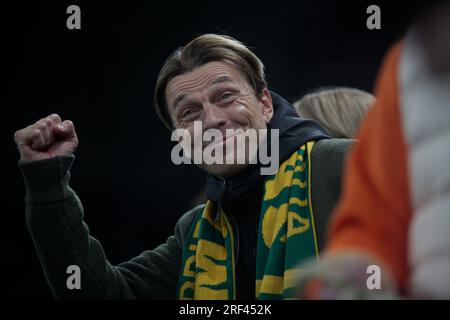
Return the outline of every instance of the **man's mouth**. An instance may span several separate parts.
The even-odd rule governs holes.
[[[239,133],[234,133],[223,137],[223,139],[222,140],[218,139],[212,139],[214,140],[208,143],[204,143],[203,148],[206,148],[207,146],[216,147],[225,146],[229,144]]]

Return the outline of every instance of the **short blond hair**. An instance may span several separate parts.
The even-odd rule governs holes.
[[[342,87],[328,89],[322,89],[306,95],[298,101],[294,102],[293,106],[301,117],[312,119],[320,123],[327,133],[334,138],[355,138],[361,122],[370,106],[375,102],[375,97],[369,93],[358,89]]]
[[[228,62],[235,66],[245,77],[251,88],[253,88],[257,97],[261,98],[264,90],[267,86],[264,73],[264,66],[260,59],[245,45],[232,37],[224,35],[212,34],[203,34],[190,42],[185,46],[178,49],[169,56],[159,73],[156,84],[154,94],[154,102],[157,114],[169,130],[173,128],[172,120],[169,113],[165,95],[165,90],[169,81],[175,77],[190,71],[207,63],[215,61]]]

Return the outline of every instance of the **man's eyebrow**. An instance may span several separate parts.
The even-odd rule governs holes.
[[[177,96],[173,103],[173,109],[175,110],[178,104],[184,99],[185,99],[186,95],[187,94],[179,94],[181,95]]]

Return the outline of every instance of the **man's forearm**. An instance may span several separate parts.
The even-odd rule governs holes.
[[[66,156],[28,163],[19,163],[27,186],[26,205],[26,222],[44,271],[45,275],[55,297],[60,298],[120,298],[133,298],[131,291],[122,276],[107,261],[100,243],[94,238],[89,235],[89,229],[83,221],[83,209],[80,201],[68,185],[70,167],[74,158],[73,156]],[[74,288],[69,289],[67,285],[68,274],[66,269],[73,264],[80,268],[81,289]]]

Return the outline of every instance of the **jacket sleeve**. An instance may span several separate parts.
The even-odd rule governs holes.
[[[175,299],[177,283],[184,239],[193,221],[195,210],[188,211],[176,225],[174,235],[169,237],[165,243],[152,250],[146,251],[137,257],[116,266],[111,265],[106,258],[101,243],[89,234],[89,228],[83,220],[83,207],[75,193],[69,186],[70,168],[75,156],[65,156],[25,163],[19,162],[26,186],[26,223],[32,238],[46,278],[55,298],[62,299]],[[66,271],[71,264],[80,267],[81,289],[68,289],[67,282],[71,274]]]

